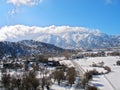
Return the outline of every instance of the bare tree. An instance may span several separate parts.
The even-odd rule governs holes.
[[[36,90],[40,83],[39,84],[39,79],[36,78],[36,74],[32,71],[30,71],[24,75],[22,82],[22,87],[26,90]]]
[[[2,83],[4,87],[5,88],[7,89],[5,90],[8,90],[10,87],[10,80],[11,78],[9,74],[4,74],[2,77]]]
[[[34,71],[39,71],[40,67],[39,69],[39,64],[37,63],[32,65]]]
[[[53,72],[54,78],[54,80],[57,80],[58,84],[59,86],[62,79],[63,80],[65,76],[63,71],[61,70],[57,70]]]
[[[68,82],[72,87],[72,83],[73,85],[75,80],[76,74],[76,72],[74,67],[70,67],[72,68],[68,68],[67,75]]]
[[[69,51],[66,50],[61,54],[67,58],[65,59],[69,59],[71,55]]]

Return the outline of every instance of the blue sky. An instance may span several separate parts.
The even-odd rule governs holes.
[[[98,29],[102,32],[112,35],[120,35],[120,0],[41,0],[30,0],[32,2],[27,2],[28,0],[0,0],[0,27],[2,27],[8,25],[15,25],[19,24],[31,26],[42,26],[47,27],[45,26],[55,25],[60,26],[58,25],[76,26],[85,27],[93,29]]]

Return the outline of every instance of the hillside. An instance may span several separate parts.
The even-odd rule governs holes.
[[[24,41],[15,42],[11,42],[3,41],[5,42],[0,42],[0,58],[5,57],[9,57],[7,56],[11,57],[26,56],[32,55],[45,54],[52,54],[56,55],[62,52],[63,50],[64,49],[54,46],[55,45],[40,42],[31,40],[22,40]]]

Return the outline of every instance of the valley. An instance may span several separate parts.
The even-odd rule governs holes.
[[[120,65],[118,61],[120,61],[120,52],[114,48],[110,51],[100,51],[100,49],[96,51],[97,50],[89,51],[79,51],[75,52],[75,51],[71,53],[71,51],[63,51],[60,55],[61,51],[59,54],[52,55],[52,51],[48,56],[46,53],[36,54],[28,54],[25,56],[21,54],[22,55],[13,58],[13,56],[11,55],[3,54],[6,56],[1,57],[0,64],[0,74],[1,90],[13,88],[16,90],[18,90],[22,88],[24,89],[26,87],[26,89],[41,90],[41,89],[45,90],[49,90],[48,88],[50,88],[50,90],[86,90],[92,90],[89,88],[93,88],[96,90],[119,90],[119,78],[114,76],[119,76],[119,71]],[[30,77],[34,77],[30,79],[32,80],[36,80],[32,83],[30,83],[32,81],[29,81],[25,83],[24,79],[24,78],[29,80]],[[16,84],[15,86],[10,82],[14,79],[17,81],[13,82],[14,83],[18,83],[18,87]],[[38,47],[34,45],[32,46],[29,41],[29,43],[30,47]],[[10,83],[5,83],[6,78],[8,78],[10,81],[6,81]],[[40,44],[37,44],[43,48],[44,44],[42,46],[40,42]],[[25,40],[25,45],[29,45],[27,40],[27,44]],[[29,82],[31,86],[26,86]],[[32,86],[35,82],[36,87]],[[20,80],[21,83],[20,83],[16,80]],[[25,86],[22,86],[22,83],[24,83]],[[59,49],[57,50],[63,50],[61,49],[57,48]],[[49,51],[51,49],[48,49],[48,53]],[[44,80],[44,81],[41,80],[45,79]],[[39,42],[34,42],[37,43]]]

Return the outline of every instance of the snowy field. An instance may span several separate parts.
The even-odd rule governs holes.
[[[105,72],[107,71],[100,67],[92,67],[91,65],[94,63],[104,62],[104,66],[108,66],[110,67],[112,71],[110,73],[103,75],[98,75],[94,76],[92,81],[91,82],[92,84],[96,86],[101,90],[120,90],[120,76],[119,78],[120,72],[120,66],[118,66],[116,65],[116,61],[120,60],[120,57],[114,57],[111,56],[107,57],[95,57],[93,58],[91,57],[84,59],[75,60],[75,62],[79,64],[85,71],[95,69],[100,72]]]
[[[120,72],[120,66],[118,66],[116,65],[116,61],[120,60],[120,57],[117,57],[110,56],[106,57],[91,57],[80,59],[75,59],[71,61],[72,60],[64,60],[66,59],[60,60],[60,63],[65,65],[69,67],[75,67],[72,61],[76,62],[78,66],[82,68],[85,72],[90,70],[94,70],[95,69],[101,73],[102,71],[103,73],[108,72],[101,67],[92,67],[92,64],[95,64],[93,63],[97,64],[101,62],[104,62],[104,66],[109,66],[111,68],[111,72],[107,74],[99,75],[94,75],[92,81],[90,81],[90,84],[97,86],[100,90],[120,90],[120,76],[119,78]],[[51,90],[81,90],[83,89],[79,89],[75,88],[75,84],[74,83],[72,87],[71,87],[67,85],[63,82],[60,86],[56,83],[50,86]],[[12,72],[8,72],[13,75],[16,74],[14,73],[19,74],[23,73],[18,71],[17,73],[14,71],[10,71]],[[48,67],[49,72],[50,71],[52,71],[55,69],[51,67]],[[39,78],[41,77],[39,73],[37,77]],[[45,90],[47,90],[46,87]],[[1,72],[0,75],[1,76]],[[1,77],[0,78],[1,81]]]

